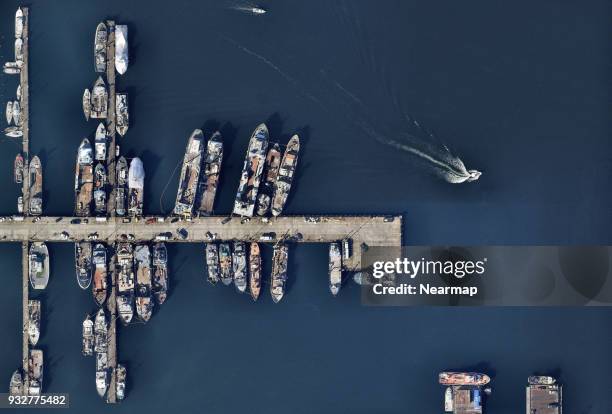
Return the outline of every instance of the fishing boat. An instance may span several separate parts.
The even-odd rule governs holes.
[[[257,202],[256,214],[259,216],[265,216],[269,213],[274,189],[274,184],[276,181],[281,161],[280,145],[276,142],[268,152],[265,165],[265,178],[259,191]]]
[[[38,300],[28,300],[28,334],[29,342],[32,346],[36,346],[40,336],[41,310],[41,302]]]
[[[7,124],[9,125],[12,123],[13,119],[13,101],[8,101],[6,105],[5,115],[6,115]]]
[[[138,217],[142,216],[143,212],[144,183],[145,173],[142,161],[136,157],[131,161],[128,173],[128,212],[131,217]]]
[[[127,377],[127,372],[126,368],[122,364],[118,364],[115,372],[116,374],[116,397],[118,401],[122,401],[125,397]]]
[[[38,216],[42,214],[43,204],[43,184],[42,165],[38,156],[34,156],[30,162],[29,169],[30,176],[29,179],[30,188],[29,207],[30,214],[34,216]]]
[[[234,244],[234,248],[232,260],[233,270],[234,284],[239,293],[245,293],[247,286],[247,276],[246,253],[245,243],[241,241],[235,241]]]
[[[100,371],[96,371],[96,388],[98,395],[102,398],[104,397],[107,391],[109,385],[108,376],[108,371],[106,370],[102,370]]]
[[[108,31],[106,25],[101,21],[96,28],[94,43],[94,49],[95,71],[101,73],[106,71],[107,59],[107,53],[106,49],[107,47]]]
[[[153,247],[153,275],[152,288],[154,297],[157,303],[160,305],[164,303],[167,297],[169,282],[167,261],[168,263],[168,256],[167,249],[164,243],[156,243]]]
[[[107,152],[107,131],[103,122],[100,122],[97,128],[95,135],[94,147],[95,151],[95,160],[100,161],[105,161]]]
[[[128,52],[128,29],[127,25],[115,25],[115,67],[118,73],[122,75],[127,71],[129,61]]]
[[[106,169],[102,163],[98,163],[94,170],[94,192],[93,196],[94,200],[95,212],[99,215],[104,215],[106,211],[106,206],[107,196],[106,192],[107,180],[107,176]]]
[[[16,126],[10,126],[6,128],[5,127],[4,133],[5,131],[5,135],[11,138],[19,138],[23,137],[23,131],[20,127]]]
[[[100,306],[102,306],[106,299],[108,291],[108,272],[106,250],[103,244],[99,243],[94,246],[93,253],[94,272],[93,279],[93,296],[96,303]]]
[[[274,303],[278,303],[284,296],[287,277],[288,251],[288,245],[280,243],[274,246],[273,255],[272,269],[270,293]]]
[[[90,287],[92,278],[92,245],[88,242],[77,242],[75,245],[75,261],[76,275],[78,284],[81,289],[87,289]]]
[[[14,102],[13,100],[12,110],[13,114],[12,112],[13,123],[17,126],[21,126],[21,120],[22,122],[21,115],[21,107],[19,101],[15,100]]]
[[[128,93],[116,93],[116,130],[122,137],[126,134],[129,127]]]
[[[143,322],[148,322],[151,317],[153,308],[152,289],[151,264],[151,257],[149,247],[145,244],[137,246],[134,251],[134,256],[136,264],[136,279],[137,283],[136,288],[136,313]]]
[[[31,349],[29,352],[28,370],[29,386],[29,395],[39,395],[41,394],[43,379],[43,350]]]
[[[230,244],[225,242],[219,244],[219,254],[220,276],[221,280],[224,285],[230,285],[232,282],[232,256]]]
[[[14,396],[22,395],[24,390],[24,380],[23,375],[21,369],[16,369],[13,373],[11,377],[9,389],[9,395]]]
[[[32,288],[36,290],[40,290],[45,289],[48,283],[50,270],[49,265],[49,255],[47,247],[43,242],[34,242],[30,245],[29,254],[29,278]]]
[[[92,89],[91,94],[91,105],[90,118],[95,119],[106,119],[108,112],[108,92],[104,81],[102,77],[98,77]]]
[[[207,216],[212,214],[214,207],[214,203],[220,175],[223,157],[223,143],[221,133],[217,130],[211,137],[207,144],[206,155],[204,162],[203,175],[201,174],[198,190],[198,213]]]
[[[93,183],[94,179],[93,168],[93,152],[92,147],[88,139],[84,137],[78,149],[76,162],[75,181],[75,216],[87,217],[91,215],[91,205],[93,197]]]
[[[24,16],[23,12],[21,8],[18,8],[15,15],[15,38],[22,38],[23,36],[24,20]]]
[[[133,252],[132,245],[128,243],[119,243],[117,249],[117,257],[119,268],[119,272],[117,284],[118,295],[117,296],[117,305],[119,313],[119,316],[123,324],[126,325],[130,323],[133,317],[134,311],[134,299],[135,277],[133,269]]]
[[[23,183],[24,173],[24,159],[21,153],[18,153],[15,158],[14,163],[14,182],[17,184],[21,184]]]
[[[441,372],[439,375],[439,383],[443,385],[460,385],[483,386],[490,382],[490,377],[485,374],[469,372]]]
[[[106,352],[108,348],[108,329],[106,317],[105,312],[102,306],[98,311],[95,318],[94,325],[94,335],[95,339],[94,346],[94,351],[98,353]]]
[[[186,217],[191,217],[195,200],[200,172],[201,160],[204,147],[204,137],[201,129],[195,129],[189,138],[182,165],[181,172],[174,211],[175,215]]]
[[[260,294],[261,286],[261,257],[260,248],[257,242],[251,242],[249,252],[249,288],[251,296],[254,301],[258,301],[257,300]]]
[[[82,354],[85,356],[89,356],[93,355],[94,341],[94,323],[91,319],[88,314],[82,324]]]
[[[116,166],[116,197],[115,202],[116,214],[119,216],[123,216],[126,214],[127,202],[127,195],[128,173],[128,165],[126,160],[123,156],[118,159]]]
[[[291,187],[298,160],[298,155],[300,147],[298,135],[293,135],[288,144],[282,159],[278,175],[274,187],[274,193],[272,201],[272,214],[276,216],[280,215],[286,203]]]
[[[22,38],[19,38],[15,39],[14,47],[15,59],[16,62],[23,62],[23,40]]]
[[[207,269],[207,278],[208,282],[214,285],[218,282],[220,277],[219,270],[219,261],[218,248],[215,243],[207,243],[205,247],[205,253]]]
[[[268,130],[265,124],[260,124],[255,130],[251,136],[241,176],[240,183],[236,195],[233,212],[236,215],[247,217],[252,217],[254,212],[255,205],[261,177],[263,171],[268,143]]]
[[[336,242],[330,244],[329,249],[329,286],[331,293],[335,296],[339,293],[342,283],[342,269],[340,244]]]
[[[83,95],[82,100],[82,104],[84,115],[87,121],[88,121],[91,115],[91,93],[89,89],[85,89]]]

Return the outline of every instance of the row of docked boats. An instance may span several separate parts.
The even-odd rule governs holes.
[[[125,366],[119,364],[115,367],[110,366],[108,357],[109,345],[109,338],[108,334],[109,328],[108,320],[104,308],[100,306],[93,321],[88,314],[82,324],[82,354],[85,356],[95,356],[96,364],[96,372],[95,379],[96,389],[100,397],[104,398],[112,382],[111,379],[115,375],[115,393],[118,401],[124,400],[125,394],[127,372]]]
[[[9,390],[9,395],[40,395],[42,391],[43,377],[43,350],[29,348],[29,352],[27,373],[22,369],[18,369],[12,373]],[[28,340],[28,347],[35,347],[38,343],[40,337],[41,327],[41,302],[38,300],[28,300],[28,320],[26,329]]]
[[[287,201],[296,170],[300,146],[298,135],[293,135],[289,141],[284,152],[281,157],[280,145],[274,144],[268,150],[269,133],[266,124],[260,124],[255,130],[251,136],[234,204],[233,214],[245,217],[252,217],[255,213],[259,216],[266,216],[271,212],[273,216],[279,216],[282,212]],[[260,183],[264,177],[263,185]]]
[[[217,191],[223,157],[223,145],[222,136],[219,131],[214,132],[207,141],[202,130],[196,129],[189,137],[181,170],[175,206],[173,212],[176,216],[191,217],[195,212],[199,215],[211,215],[213,211],[215,198]]]
[[[219,281],[226,286],[233,283],[238,293],[246,293],[247,287],[254,302],[259,298],[262,286],[262,259],[260,247],[256,241],[247,245],[244,241],[233,241],[235,242],[207,243],[205,249],[205,255],[208,281],[215,286]],[[287,277],[288,245],[280,243],[274,246],[273,261],[270,289],[271,296],[274,302],[278,303],[284,296]]]
[[[108,63],[109,31],[114,29],[114,58],[115,70],[122,75],[127,71],[129,61],[128,46],[128,29],[127,25],[114,25],[109,28],[104,22],[100,22],[96,28],[94,43],[94,59],[96,72],[102,73],[106,71]]]
[[[22,9],[18,8],[15,14],[14,31],[15,38],[14,47],[14,61],[6,62],[3,67],[3,72],[6,74],[20,74],[23,66],[24,58],[24,32],[25,20],[27,17]]]
[[[109,92],[106,84],[102,76],[99,76],[91,89],[85,89],[82,98],[82,106],[84,115],[86,120],[95,119],[99,119],[104,120],[108,118],[109,114],[109,106],[111,103],[109,99]],[[126,134],[129,127],[129,117],[128,94],[117,92],[115,98],[115,108],[114,108],[116,120],[115,126],[116,132],[123,136]]]

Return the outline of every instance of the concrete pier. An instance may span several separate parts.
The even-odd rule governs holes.
[[[23,32],[22,36],[23,44],[23,64],[20,73],[21,97],[20,101],[22,126],[23,135],[22,140],[22,149],[24,160],[24,174],[22,186],[23,206],[23,214],[26,215],[29,213],[29,189],[30,185],[29,181],[29,163],[30,159],[29,146],[29,9],[26,7],[21,7],[23,14]]]
[[[29,376],[27,375],[29,368],[29,339],[28,335],[29,323],[29,310],[28,306],[29,298],[29,245],[27,241],[22,243],[22,323],[22,365],[24,374],[24,395],[28,395],[29,383]]]

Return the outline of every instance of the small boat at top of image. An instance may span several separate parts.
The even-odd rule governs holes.
[[[36,290],[40,290],[45,289],[48,283],[50,270],[49,265],[49,253],[46,245],[41,242],[33,242],[30,247],[29,252],[29,278],[32,288]]]
[[[193,209],[199,179],[202,155],[204,150],[204,138],[202,130],[196,128],[189,137],[187,144],[182,165],[177,194],[176,201],[173,213],[178,216],[191,217]]]
[[[233,214],[245,217],[252,217],[254,212],[259,187],[264,166],[269,137],[268,128],[262,123],[255,129],[250,138],[247,152],[243,166],[241,177],[235,199],[233,211]]]
[[[127,208],[127,193],[128,171],[128,165],[126,159],[122,156],[117,160],[116,169],[116,173],[115,204],[115,208],[117,216],[125,216]]]
[[[15,15],[15,38],[22,38],[23,36],[24,20],[24,16],[23,12],[21,8],[18,8]]]
[[[90,216],[91,210],[91,204],[93,197],[94,174],[93,167],[94,158],[92,146],[87,138],[84,138],[79,146],[77,153],[75,177],[75,215],[82,217]]]
[[[204,162],[203,170],[200,175],[200,182],[198,188],[198,213],[207,216],[211,215],[213,211],[215,198],[219,181],[223,157],[223,143],[221,133],[217,130],[211,137],[208,142]]]
[[[166,245],[163,243],[156,243],[153,247],[153,275],[152,288],[154,297],[157,303],[160,305],[164,303],[167,297],[169,281],[168,278],[168,255]]]
[[[40,395],[42,390],[43,376],[43,351],[41,350],[31,349],[29,352],[28,371],[29,382],[29,386],[28,395]]]
[[[298,135],[293,135],[288,144],[282,159],[278,175],[274,187],[274,193],[272,201],[272,213],[275,217],[280,215],[285,205],[288,198],[292,183],[298,160],[298,155],[300,148],[299,138]]]
[[[29,176],[30,191],[29,210],[31,215],[38,216],[42,214],[43,206],[43,183],[42,166],[38,156],[34,156],[30,162],[29,168],[30,178]]]
[[[98,311],[95,318],[94,325],[94,331],[95,341],[94,350],[99,353],[107,351],[108,347],[108,329],[106,317],[105,313],[104,308],[101,307]]]
[[[107,131],[105,127],[103,122],[100,122],[96,130],[95,137],[95,142],[94,146],[95,150],[95,159],[99,161],[106,161],[107,143]]]
[[[251,296],[254,301],[258,301],[257,300],[260,294],[261,286],[261,256],[259,244],[256,242],[251,242],[249,252],[249,289]]]
[[[116,130],[122,137],[126,134],[129,127],[128,94],[126,93],[116,93]]]
[[[28,300],[28,334],[29,342],[32,346],[36,346],[40,336],[41,316],[41,302],[38,300]]]
[[[274,246],[273,254],[272,269],[270,292],[274,303],[278,303],[283,298],[285,291],[285,287],[287,279],[288,255],[288,245],[280,243]]]
[[[207,243],[205,249],[205,254],[207,269],[207,278],[208,282],[214,285],[218,282],[220,278],[219,265],[219,260],[218,249],[217,244],[213,243]]]
[[[20,138],[23,136],[23,132],[21,128],[17,126],[10,126],[6,128],[5,127],[4,133],[5,131],[5,135],[11,138]]]
[[[102,306],[106,299],[108,291],[108,276],[107,255],[105,245],[99,243],[94,246],[93,253],[94,274],[93,277],[93,296],[96,303],[100,306]]]
[[[233,259],[232,257],[233,270],[234,284],[239,293],[245,293],[247,286],[247,273],[246,254],[246,250],[245,243],[241,241],[235,241],[234,244]]]
[[[439,375],[439,383],[442,385],[460,385],[483,386],[490,382],[490,377],[485,374],[469,372],[441,372]]]
[[[13,119],[13,101],[8,101],[6,105],[6,109],[5,112],[7,124],[9,125],[12,123]]]
[[[129,61],[128,50],[128,25],[115,25],[115,67],[118,73],[122,75],[127,71]]]
[[[151,256],[149,247],[145,244],[135,246],[134,255],[136,266],[136,289],[135,293],[136,299],[136,313],[143,322],[148,322],[151,317],[153,309],[152,288],[151,265]]]
[[[270,148],[266,157],[265,170],[265,178],[258,195],[256,212],[258,216],[266,216],[270,210],[272,196],[274,189],[274,184],[276,181],[281,161],[280,145],[278,143],[274,143],[274,145]]]
[[[223,284],[227,286],[231,284],[233,279],[232,276],[232,257],[231,248],[229,243],[224,242],[219,244],[219,255],[220,273],[220,277]]]
[[[24,386],[24,377],[21,369],[16,369],[13,373],[11,377],[9,389],[9,395],[14,396],[22,395]]]
[[[329,244],[329,286],[331,293],[335,296],[339,293],[342,283],[342,269],[340,244],[336,242]]]
[[[107,63],[107,53],[106,49],[107,47],[108,31],[106,25],[101,21],[96,28],[94,43],[94,52],[95,68],[96,72],[105,72]]]
[[[94,323],[88,314],[82,324],[82,355],[89,356],[93,355],[94,341]]]
[[[18,62],[23,62],[23,41],[20,37],[19,38],[15,39],[14,53],[15,51],[15,61]]]
[[[21,120],[22,122],[21,115],[21,107],[19,101],[15,100],[16,101],[13,101],[12,109],[13,113],[13,121],[15,125],[20,126],[21,126]]]
[[[95,119],[106,119],[108,112],[108,93],[105,82],[101,76],[95,82],[91,92],[91,103],[90,118]]]
[[[136,157],[130,162],[130,166],[128,172],[128,212],[131,217],[141,217],[143,213],[144,182],[145,176],[144,166],[140,158]]]
[[[85,89],[83,94],[82,101],[83,112],[86,119],[88,121],[90,117],[91,113],[91,93],[89,89]]]
[[[94,200],[95,212],[100,215],[104,215],[106,211],[106,203],[107,199],[106,196],[107,176],[106,169],[102,163],[98,163],[94,170],[94,192],[93,196]]]
[[[122,401],[125,397],[126,386],[127,378],[127,372],[126,368],[122,364],[118,364],[115,372],[116,374],[116,397],[118,401]]]
[[[81,289],[87,289],[90,287],[92,278],[92,245],[88,242],[77,242],[75,245],[75,259],[76,275],[78,284]]]
[[[14,183],[19,184],[23,183],[24,173],[24,159],[21,153],[18,153],[15,158],[14,163]]]
[[[528,379],[528,383],[531,385],[554,385],[556,382],[555,378],[548,376],[530,376]]]

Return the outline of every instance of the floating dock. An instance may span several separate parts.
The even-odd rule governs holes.
[[[562,414],[562,386],[558,384],[543,385],[539,384],[529,384],[526,388],[526,414]]]

